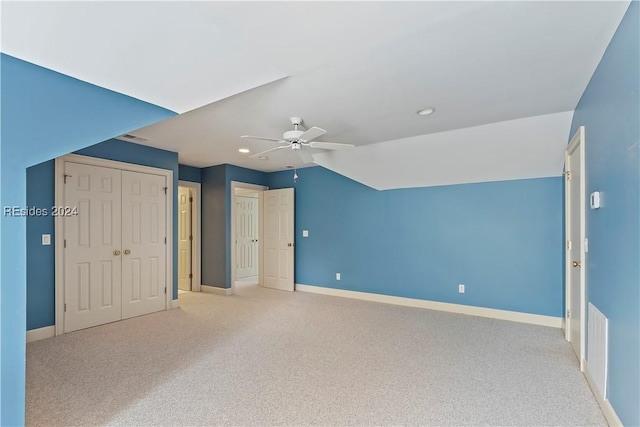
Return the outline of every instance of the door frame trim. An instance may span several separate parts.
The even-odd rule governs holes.
[[[236,289],[235,285],[236,277],[236,241],[235,237],[236,231],[236,196],[235,192],[236,188],[241,189],[255,190],[258,194],[258,260],[259,264],[258,273],[258,281],[260,286],[262,286],[263,270],[263,220],[262,216],[263,208],[263,192],[269,189],[269,187],[261,185],[247,183],[236,181],[231,181],[230,184],[230,206],[230,268],[231,294],[235,294]]]
[[[200,212],[201,208],[201,183],[181,180],[178,180],[178,187],[186,187],[193,190],[192,219],[192,227],[195,226],[196,230],[193,234],[192,249],[192,264],[193,278],[191,291],[196,292],[200,292],[202,283],[201,276],[201,216]]]
[[[585,311],[586,301],[586,254],[585,250],[586,228],[586,174],[585,143],[585,127],[581,125],[578,129],[565,150],[565,170],[569,164],[569,156],[578,148],[580,155],[580,174],[579,191],[580,207],[579,211],[580,225],[580,238],[579,242],[580,248],[580,304],[581,308],[580,327],[580,370],[584,372],[586,325],[586,315]],[[571,320],[567,315],[567,310],[570,305],[571,291],[572,284],[570,278],[570,272],[572,267],[570,254],[566,238],[565,241],[565,282],[566,286],[565,293],[565,339],[570,342]],[[567,180],[565,175],[564,184],[565,182],[565,237],[571,225],[571,217],[569,208],[570,202],[570,195],[568,189]]]
[[[164,176],[167,182],[166,213],[166,235],[167,239],[166,250],[166,277],[167,289],[165,305],[165,311],[172,306],[174,284],[173,279],[173,170],[163,169],[75,154],[69,154],[55,159],[55,176],[54,180],[55,190],[54,200],[56,206],[62,206],[64,202],[64,162],[71,162],[89,165]],[[55,336],[64,334],[64,222],[62,217],[55,217],[54,221],[55,259],[56,270],[55,275]]]

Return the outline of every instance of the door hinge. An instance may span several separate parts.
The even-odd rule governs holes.
[[[193,275],[191,272],[189,275],[189,279],[193,279]]]
[[[190,197],[189,200],[190,203],[194,202],[193,201],[193,197]]]
[[[190,235],[189,238],[190,241],[194,240],[193,239],[193,235]]]
[[[567,180],[570,181],[572,178],[572,172],[570,171],[565,171],[564,174]]]
[[[67,310],[67,305],[68,304],[64,303],[64,312],[68,311]]]
[[[572,248],[572,244],[571,240],[567,240],[567,250],[571,250]]]
[[[164,241],[164,243],[167,244],[167,239],[165,236]]]
[[[569,309],[567,309],[566,313],[566,317],[569,318],[571,318],[571,310]]]
[[[165,285],[164,292],[166,295],[167,293],[167,288]]]
[[[67,246],[67,243],[65,238],[64,240],[64,248],[68,247]]]
[[[165,196],[166,195],[168,190],[168,187],[163,187],[164,191]]]

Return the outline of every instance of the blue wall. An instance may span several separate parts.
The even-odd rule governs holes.
[[[101,88],[6,55],[0,54],[1,92],[0,178],[1,206],[26,206],[26,168],[44,161],[176,115],[171,111]],[[0,278],[1,364],[0,369],[0,424],[5,425],[20,425],[24,423],[25,397],[26,267],[26,218],[2,216],[0,220],[1,239]]]
[[[224,287],[225,281],[225,235],[225,202],[226,196],[225,165],[219,165],[202,169],[202,214],[201,231],[202,245],[201,249],[202,285]]]
[[[585,125],[586,173],[587,194],[599,190],[603,195],[603,207],[597,210],[587,209],[586,230],[589,241],[589,252],[587,256],[587,301],[592,302],[609,319],[608,398],[624,425],[640,425],[640,201],[640,7],[639,2],[633,1],[576,108],[572,125],[571,136],[580,126]]]
[[[27,218],[27,245],[26,262],[27,268],[26,307],[27,311],[26,328],[28,330],[54,325],[55,321],[55,251],[54,216],[33,216]],[[52,160],[27,168],[27,206],[50,209],[55,203],[55,162]],[[45,246],[41,244],[41,234],[51,234],[51,246]]]
[[[27,330],[48,326],[55,324],[55,250],[53,238],[54,228],[54,218],[50,216],[44,217],[28,217],[27,222]],[[112,139],[76,152],[83,155],[102,158],[170,170],[174,172],[174,195],[177,194],[178,157],[177,153]],[[54,183],[55,161],[51,160],[27,169],[27,205],[49,209],[54,203]],[[174,237],[173,284],[177,283],[177,206],[174,202],[174,220],[173,229]],[[42,246],[40,236],[45,233],[52,235],[52,246]],[[174,299],[177,298],[177,286],[172,286]]]
[[[201,183],[202,179],[201,175],[202,169],[195,167],[190,166],[181,164],[179,164],[179,180],[194,182]]]
[[[299,179],[295,185],[296,229],[296,283],[478,306],[559,317],[563,314],[562,298],[562,250],[562,178],[553,178],[382,191],[377,191],[320,167],[298,170]],[[293,187],[291,170],[268,175],[270,188]],[[458,283],[466,284],[466,294],[458,294]],[[309,238],[302,238],[302,229],[309,230]],[[341,272],[342,281],[335,281],[335,272]]]

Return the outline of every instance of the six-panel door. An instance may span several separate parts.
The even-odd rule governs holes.
[[[65,333],[121,319],[121,211],[121,170],[85,165],[67,162],[65,166],[65,205],[77,209],[77,215],[65,216],[65,291]]]
[[[264,191],[264,251],[265,255],[264,272],[264,286],[281,290],[294,291],[294,188],[289,188]]]
[[[165,177],[137,172],[122,171],[122,319],[166,309],[166,251],[165,232],[166,228],[165,217]]]
[[[236,224],[236,247],[237,251],[236,260],[237,266],[236,279],[240,279],[258,275],[258,220],[257,216],[258,208],[258,201],[257,197],[241,196],[236,196],[236,213],[237,217]]]

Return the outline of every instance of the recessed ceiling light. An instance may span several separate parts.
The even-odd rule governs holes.
[[[244,148],[240,148],[238,151],[241,153],[248,153],[251,151],[248,149]]]
[[[416,112],[416,114],[423,116],[429,115],[435,112],[435,108],[431,107],[428,107],[428,108],[421,109]]]
[[[260,160],[268,160],[268,157],[266,156],[261,156],[257,158]]]

